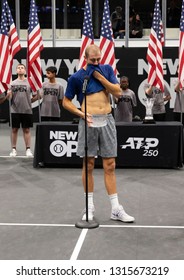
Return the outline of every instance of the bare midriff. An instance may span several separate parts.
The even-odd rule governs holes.
[[[105,90],[103,91],[102,91],[88,95],[86,95],[86,99],[87,113],[92,114],[107,114],[111,112],[110,98],[108,92],[107,94]],[[84,113],[85,108],[83,107],[85,106],[84,99],[81,108],[81,109]]]

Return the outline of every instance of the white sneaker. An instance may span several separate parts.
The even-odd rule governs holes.
[[[89,205],[88,212],[88,219],[89,221],[93,220],[94,214],[95,209],[94,206]],[[82,220],[86,220],[86,209],[83,210],[83,215]]]
[[[10,153],[10,157],[16,157],[17,156],[17,152],[15,148],[14,147]]]
[[[120,204],[119,208],[113,209],[111,215],[111,219],[114,220],[119,220],[126,223],[134,222],[135,220],[135,218],[127,214],[123,208],[122,204],[121,206]]]
[[[33,157],[33,154],[31,150],[30,149],[29,147],[26,151],[26,156],[29,157]]]

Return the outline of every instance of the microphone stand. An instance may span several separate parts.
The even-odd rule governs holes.
[[[87,120],[87,110],[86,93],[87,85],[89,78],[87,75],[84,79],[83,88],[82,87],[82,92],[84,96],[84,111],[85,129],[85,175],[86,193],[85,205],[86,209],[86,220],[81,220],[74,225],[78,228],[86,228],[90,229],[99,227],[99,225],[95,220],[95,219],[89,221],[88,216],[88,153],[87,136],[87,131],[88,127]]]

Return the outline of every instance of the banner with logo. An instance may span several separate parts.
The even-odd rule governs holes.
[[[138,115],[142,119],[145,114],[145,108],[142,101],[144,94],[143,86],[146,81],[148,69],[148,65],[146,59],[147,48],[123,48],[116,48],[115,51],[118,73],[122,75],[128,76],[130,80],[130,87],[136,94],[138,102],[134,115]],[[50,66],[56,66],[58,70],[57,79],[63,86],[65,90],[68,78],[77,70],[79,53],[80,49],[78,48],[45,48],[42,52],[41,59],[43,81],[47,80],[45,73],[46,68]],[[164,48],[163,61],[164,75],[165,83],[170,92],[172,99],[166,104],[167,118],[168,122],[173,119],[173,110],[175,97],[175,93],[173,87],[173,82],[177,75],[178,55],[178,48],[170,47]],[[13,79],[16,79],[16,67],[18,63],[26,64],[26,48],[23,48],[16,56],[13,62],[13,70],[12,68]],[[8,102],[6,102],[0,106],[0,119],[5,118],[9,118]],[[69,121],[76,117],[61,107],[61,120],[65,121]],[[38,102],[33,103],[34,120],[38,122]],[[79,106],[78,102],[75,100],[73,101]]]
[[[152,125],[139,123],[123,123],[117,125],[117,135],[118,155],[116,162],[117,167],[153,167],[157,168],[164,167],[162,168],[182,167],[182,148],[181,144],[182,138],[182,124],[174,122],[163,122],[156,125]],[[80,167],[82,163],[82,158],[77,157],[76,153],[77,149],[78,127],[76,124],[61,123],[53,123],[47,124],[42,123],[37,125],[37,129],[36,133],[37,139],[35,148],[34,167],[61,166],[71,166]],[[101,156],[96,159],[96,166],[102,166]]]

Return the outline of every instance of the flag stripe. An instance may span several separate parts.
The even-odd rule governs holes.
[[[18,36],[14,23],[10,26],[10,32],[11,36],[9,37],[10,45],[10,52],[12,53],[12,57],[16,56],[15,55],[21,48],[19,41],[17,36]]]
[[[104,64],[109,64],[111,65],[113,69],[115,74],[117,74],[117,73],[114,48],[115,48],[114,43],[113,33],[111,23],[110,16],[109,1],[107,0],[104,1],[104,6],[102,22],[100,39],[100,43],[99,47],[100,47],[102,54],[101,63]]]
[[[3,83],[0,83],[0,92],[2,93],[8,89],[7,85]]]
[[[183,88],[184,86],[184,0],[182,2],[181,18],[180,21],[180,26],[179,43],[179,68],[178,73],[179,71],[178,75],[180,83],[180,88]]]
[[[41,66],[40,53],[43,49],[43,43],[41,34],[40,27],[38,20],[37,9],[35,4],[35,0],[31,0],[30,7],[29,21],[28,34],[28,47],[27,54],[28,74],[28,80],[31,87],[34,92],[38,91],[42,86],[42,71]]]
[[[13,19],[11,13],[7,0],[3,0],[2,7],[1,21],[0,30],[0,83],[0,93],[1,93],[8,89],[9,86],[11,82],[12,76],[12,70],[13,58],[17,52],[21,49],[21,47],[18,36]]]
[[[1,81],[4,81],[6,84],[6,80],[5,73],[7,77],[7,75],[5,69],[6,71],[6,65],[9,60],[9,48],[7,48],[8,42],[8,37],[4,35],[1,35],[0,40],[1,44],[1,48],[0,57],[1,57],[0,64],[0,69],[3,69],[3,71],[1,71],[0,76]],[[5,59],[2,59],[3,58]]]
[[[146,58],[147,58],[149,68],[148,71],[148,83],[153,86],[158,87],[163,93],[164,89],[163,68],[163,53],[162,48],[164,44],[164,40],[163,27],[161,17],[160,4],[159,0],[156,0],[155,5],[153,19],[151,30],[148,47],[147,54]]]
[[[85,0],[84,21],[83,19],[82,41],[82,42],[80,50],[79,61],[78,69],[81,69],[86,63],[84,58],[85,52],[86,47],[91,44],[94,44],[94,40],[93,29],[92,25],[91,12],[90,7],[89,0]]]

